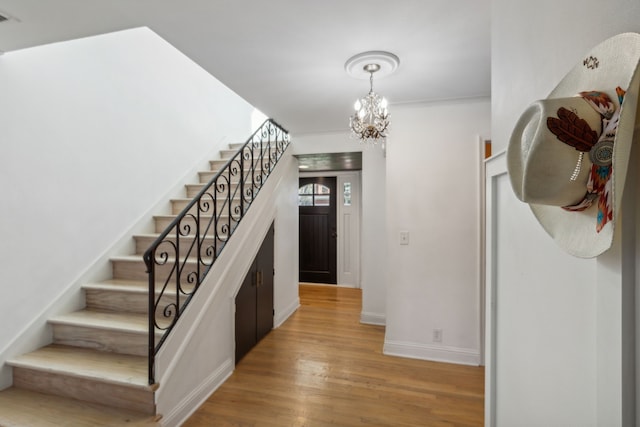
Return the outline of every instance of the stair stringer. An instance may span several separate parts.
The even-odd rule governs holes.
[[[203,403],[233,372],[235,364],[235,296],[272,222],[275,221],[274,323],[277,327],[299,307],[298,290],[298,211],[297,202],[298,172],[297,163],[290,150],[286,150],[218,259],[170,334],[156,358],[156,381],[159,385],[156,395],[157,413],[163,414],[162,425],[167,426],[179,425]]]
[[[72,312],[82,309],[85,305],[84,293],[80,290],[85,283],[98,282],[109,279],[112,275],[112,269],[111,258],[116,255],[131,253],[135,253],[135,243],[131,236],[138,234],[150,233],[154,230],[153,219],[154,215],[171,212],[170,199],[183,196],[185,185],[197,181],[198,172],[208,169],[211,159],[219,158],[219,152],[229,143],[229,135],[222,135],[213,149],[207,150],[205,154],[186,171],[180,171],[181,175],[177,176],[172,187],[156,199],[156,203],[143,212],[132,225],[118,236],[99,254],[80,271],[74,280],[64,289],[27,324],[4,348],[0,348],[0,390],[10,387],[13,382],[12,369],[6,362],[22,354],[28,353],[51,343],[53,335],[49,319],[58,315]]]

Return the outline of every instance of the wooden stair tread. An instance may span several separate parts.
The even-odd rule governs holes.
[[[11,367],[30,369],[45,372],[63,374],[68,376],[100,381],[108,383],[130,386],[136,388],[151,390],[157,388],[157,385],[148,386],[148,362],[146,357],[99,351],[87,348],[75,347],[55,344],[51,344],[29,353],[17,357],[7,362]]]
[[[154,219],[160,219],[171,220],[175,219],[178,215],[178,214],[169,214],[165,215],[154,215]],[[202,220],[207,221],[213,218],[213,215],[201,215],[198,217]],[[223,218],[226,220],[229,216],[229,215],[225,213],[225,214],[218,215],[218,218]],[[191,214],[188,214],[189,218],[187,218],[187,221],[193,221],[193,218],[190,217]],[[147,235],[141,234],[135,236],[151,236],[151,234]],[[154,235],[159,236],[160,234],[161,233],[157,233]],[[186,236],[181,236],[184,237]]]
[[[108,281],[93,283],[88,283],[81,286],[85,290],[90,290],[107,291],[124,292],[132,294],[141,294],[148,295],[149,285],[147,281],[121,280],[114,279]],[[155,288],[156,294],[159,294],[164,284],[164,283],[157,282]],[[175,292],[175,285],[169,284],[165,290],[165,294],[168,292]]]
[[[82,289],[125,292],[148,294],[149,284],[147,281],[128,280],[118,279],[111,280],[108,280],[101,282],[83,284]],[[156,294],[161,289],[164,284],[159,281],[156,285]],[[168,286],[167,290],[175,290],[175,287]]]
[[[86,283],[82,285],[82,289],[103,290],[109,291],[114,290],[124,292],[141,293],[147,293],[149,285],[147,281],[128,280],[118,279],[112,279],[100,282],[90,283]]]
[[[174,198],[169,201],[178,203],[182,202],[183,203],[189,202],[193,200],[193,198]],[[234,197],[233,196],[232,200],[240,200],[240,197],[238,196]],[[156,216],[164,216],[162,215],[153,215]],[[170,215],[164,215],[167,216],[172,216]],[[225,201],[227,199],[225,198],[224,198]],[[221,202],[223,199],[220,199]]]
[[[75,427],[88,427],[117,426],[126,425],[139,427],[146,426],[159,426],[160,417],[147,415],[136,412],[63,397],[40,393],[18,388],[12,387],[0,392],[0,425],[8,427],[28,426],[47,427],[58,427],[62,425],[71,425]]]
[[[103,329],[116,330],[137,333],[148,334],[148,316],[144,314],[121,312],[113,312],[90,310],[82,310],[74,312],[56,316],[49,319],[49,323],[59,324],[81,326]]]
[[[185,184],[185,188],[193,190],[198,190],[198,192],[210,184],[205,182],[194,184]],[[194,199],[194,197],[179,197],[176,199],[171,199],[171,201],[178,200],[186,200],[190,201]],[[239,182],[233,182],[230,184],[234,185],[233,191],[238,187]],[[240,196],[235,196],[231,198],[234,200],[240,200]],[[220,200],[225,200],[227,197],[221,197]],[[222,192],[218,194],[226,195],[226,192]],[[209,199],[204,199],[207,200]]]
[[[133,236],[134,238],[138,237],[143,238],[157,238],[162,234],[160,233],[151,233],[147,234],[141,233],[143,234],[137,234]],[[179,237],[184,238],[194,238],[197,236],[194,234],[189,234],[187,235],[182,235]],[[200,237],[212,237],[205,234],[201,234]]]
[[[137,234],[132,237],[140,239],[156,239],[162,234],[157,233],[155,234]],[[186,235],[180,235],[181,240],[184,239],[195,239],[196,235],[194,234],[190,234]],[[201,234],[200,237],[202,239],[213,239],[214,236],[207,234]],[[172,233],[165,237],[168,238],[172,238],[174,233]],[[220,234],[221,237],[226,237],[226,234]]]
[[[144,262],[143,254],[134,254],[132,255],[117,255],[110,257],[110,261],[137,262]],[[198,259],[195,257],[190,257],[192,258],[187,258],[186,263],[198,263]],[[175,257],[172,256],[167,259],[167,264],[171,263],[175,261]],[[182,263],[185,260],[181,260]]]

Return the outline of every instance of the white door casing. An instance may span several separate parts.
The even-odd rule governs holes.
[[[316,172],[300,173],[299,177],[337,177],[337,273],[337,285],[360,288],[360,238],[361,216],[361,171],[345,171],[343,172]],[[345,195],[346,188],[349,194]]]

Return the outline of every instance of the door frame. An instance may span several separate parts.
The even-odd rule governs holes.
[[[478,277],[479,279],[478,287],[479,291],[479,333],[480,355],[479,364],[485,367],[486,359],[486,309],[485,302],[487,294],[486,272],[487,252],[486,247],[487,238],[486,234],[487,230],[486,220],[487,210],[487,192],[486,188],[487,176],[487,163],[491,157],[491,139],[479,135],[477,136],[478,146],[479,184],[479,204],[478,227],[479,233],[478,237],[479,263],[478,267],[479,273]]]
[[[326,177],[337,177],[336,207],[337,211],[337,286],[360,288],[361,268],[361,225],[362,221],[361,196],[361,171],[357,170],[347,171],[303,172],[299,172],[299,178]],[[351,206],[344,206],[343,197],[343,190],[345,182],[351,182]]]

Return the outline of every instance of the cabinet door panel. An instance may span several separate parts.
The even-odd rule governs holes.
[[[257,339],[258,341],[268,334],[273,328],[273,319],[274,271],[274,228],[273,224],[266,236],[256,260],[258,278],[260,278],[260,285],[257,289]]]
[[[274,228],[272,224],[253,263],[250,268],[235,299],[236,308],[235,321],[236,363],[240,361],[257,343],[273,329],[274,261]]]
[[[235,357],[237,363],[254,347],[257,342],[256,327],[256,308],[257,302],[256,297],[255,274],[255,262],[245,278],[241,287],[236,296],[235,329],[235,338],[236,342]]]

